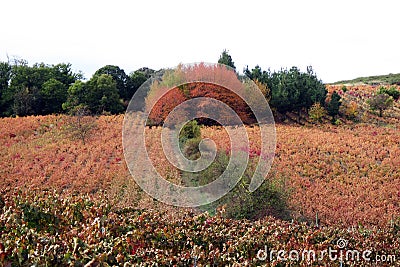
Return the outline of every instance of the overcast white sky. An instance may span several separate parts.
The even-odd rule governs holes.
[[[136,1],[105,1],[71,0],[67,1],[43,0],[12,0],[2,1],[0,11],[0,61],[15,56],[25,59],[30,63],[43,62],[48,64],[71,63],[75,71],[81,70],[88,79],[99,68],[108,64],[117,65],[128,73],[144,66],[156,69],[175,66],[180,63],[205,62],[216,62],[223,49],[228,49],[240,73],[247,64],[251,68],[258,64],[264,69],[297,66],[304,71],[307,65],[312,65],[319,78],[327,82],[378,74],[400,73],[400,31],[399,4],[398,0],[362,1],[340,0],[331,1],[295,0],[263,1],[224,1],[218,0],[184,1],[173,0],[155,1],[148,0]]]

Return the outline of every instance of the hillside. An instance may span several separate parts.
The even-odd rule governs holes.
[[[97,118],[88,117],[86,123],[95,123],[91,132],[84,141],[71,130],[76,118],[65,116],[34,116],[0,119],[0,192],[0,266],[16,266],[20,263],[36,262],[40,266],[96,266],[100,264],[134,266],[158,262],[161,266],[174,265],[180,266],[213,264],[222,266],[238,264],[242,266],[292,266],[289,261],[256,256],[268,245],[268,249],[299,250],[312,249],[320,253],[328,248],[343,248],[342,241],[350,249],[374,251],[370,258],[380,266],[396,266],[393,260],[399,254],[400,228],[400,150],[398,141],[400,137],[399,124],[380,126],[365,124],[334,126],[328,124],[310,127],[280,124],[276,125],[278,139],[274,162],[267,179],[288,196],[287,208],[293,219],[286,222],[267,215],[256,221],[230,219],[225,217],[222,208],[215,217],[195,211],[167,206],[154,200],[139,189],[128,173],[121,146],[121,127],[124,116],[101,116]],[[163,158],[159,139],[161,127],[147,128],[149,155],[158,171],[176,183],[180,182],[180,174]],[[220,149],[227,145],[222,129],[218,127],[206,127],[201,129],[203,137],[210,137]],[[306,266],[310,263],[327,266],[338,260],[323,257],[319,259],[295,259],[295,263]],[[256,155],[259,148],[256,127],[247,127],[252,149]],[[365,266],[364,261],[349,260],[355,266]],[[382,254],[387,255],[386,262],[378,262]]]
[[[149,196],[138,187],[128,170],[124,158],[121,133],[124,115],[74,117],[63,115],[33,116],[0,119],[0,249],[0,266],[149,266],[156,264],[161,266],[339,266],[341,261],[349,266],[366,266],[365,259],[338,259],[349,251],[372,251],[369,260],[375,266],[400,266],[400,215],[400,109],[399,100],[380,117],[369,109],[367,102],[375,93],[379,86],[367,85],[328,85],[328,98],[335,90],[342,98],[341,115],[334,126],[328,117],[319,123],[309,121],[306,114],[297,122],[297,114],[287,113],[288,120],[275,124],[277,140],[273,163],[264,183],[270,186],[273,191],[254,191],[257,201],[252,205],[268,205],[257,218],[240,219],[227,216],[227,210],[240,206],[256,209],[240,198],[239,205],[220,206],[208,213],[198,209],[180,208],[166,205]],[[147,153],[156,170],[170,182],[181,185],[184,177],[168,160],[162,150],[161,138],[162,128],[154,126],[145,128]],[[201,136],[213,140],[220,151],[229,151],[230,144],[226,130],[217,126],[201,126]],[[263,160],[258,126],[250,125],[245,127],[250,140],[249,158]],[[278,259],[276,252],[270,257],[261,257],[265,248],[270,252],[279,250],[300,252],[299,257],[292,260]],[[314,250],[318,258],[301,258],[303,250]],[[336,251],[334,260],[323,253],[329,249]],[[280,207],[283,216],[274,209]],[[230,127],[234,135],[237,128]]]
[[[288,207],[295,218],[311,222],[318,211],[322,223],[328,225],[356,225],[360,223],[367,225],[386,225],[394,216],[400,216],[400,176],[398,167],[400,163],[400,152],[398,144],[400,137],[399,124],[391,124],[384,127],[365,124],[334,126],[328,124],[309,127],[290,125],[276,125],[277,137],[277,146],[273,165],[269,177],[278,182],[285,182],[284,186],[291,192],[288,203]],[[110,198],[115,198],[116,205],[143,205],[150,208],[155,205],[133,182],[125,164],[121,140],[121,127],[124,116],[102,116],[96,119],[96,128],[87,139],[84,145],[78,137],[71,138],[67,129],[71,122],[69,116],[39,116],[39,117],[5,118],[0,120],[0,126],[3,130],[0,136],[0,189],[8,191],[16,187],[22,190],[53,189],[62,194],[94,194],[107,189]],[[179,184],[181,180],[179,171],[171,165],[163,154],[160,138],[161,127],[154,127],[145,131],[149,154],[159,172],[173,182]],[[228,148],[227,137],[219,127],[203,127],[202,132],[203,137],[208,137],[215,141],[219,148]],[[259,150],[260,142],[256,127],[247,127],[253,151]]]
[[[393,85],[395,84],[400,85],[400,73],[396,74],[394,74],[380,75],[374,76],[360,77],[353,79],[349,80],[345,80],[339,81],[332,83],[333,85],[340,84],[358,84],[379,85]]]

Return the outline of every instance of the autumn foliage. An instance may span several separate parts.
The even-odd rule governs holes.
[[[399,135],[397,128],[383,127],[369,125],[339,126],[322,125],[318,127],[305,128],[300,126],[277,125],[277,147],[273,164],[269,176],[285,180],[287,188],[291,190],[290,200],[294,216],[312,221],[318,211],[322,224],[334,225],[338,224],[349,225],[361,224],[386,226],[392,218],[400,217],[400,181],[398,168],[400,164]],[[84,145],[80,140],[70,139],[65,130],[67,120],[65,116],[39,116],[37,117],[13,118],[1,118],[0,153],[0,188],[5,189],[17,188],[30,190],[39,189],[56,189],[64,194],[77,193],[93,193],[111,188],[116,184],[124,185],[121,181],[129,181],[130,175],[124,161],[120,133],[123,116],[102,116],[97,119],[97,129]],[[169,163],[163,153],[160,139],[161,127],[146,128],[146,143],[148,147],[148,153],[158,171],[165,177],[179,184],[180,180],[180,172]],[[216,142],[218,148],[229,148],[230,143],[221,127],[202,127],[202,137],[207,137]],[[258,127],[248,127],[251,154],[258,155],[260,146]],[[135,190],[131,195],[137,195]]]
[[[292,263],[280,261],[263,262],[256,259],[256,253],[266,245],[272,249],[314,249],[320,251],[330,246],[334,249],[337,239],[343,238],[349,241],[348,249],[373,250],[372,259],[377,254],[387,253],[399,256],[400,212],[400,157],[398,119],[392,118],[383,126],[371,124],[346,124],[335,126],[328,124],[311,127],[277,124],[276,128],[278,140],[272,167],[266,179],[281,181],[289,193],[288,202],[292,221],[282,221],[266,215],[256,221],[226,219],[223,209],[217,210],[217,217],[159,204],[140,190],[130,175],[124,161],[121,137],[122,115],[95,117],[96,128],[84,143],[71,137],[68,130],[71,117],[50,115],[0,119],[0,266],[39,265],[60,266],[94,266],[98,264],[121,265],[128,261],[133,266],[142,264],[179,265],[245,265],[287,266]],[[163,177],[177,184],[181,182],[180,172],[170,164],[163,154],[160,138],[162,127],[147,127],[145,131],[148,154],[154,165]],[[202,137],[212,139],[220,149],[229,148],[230,144],[222,127],[213,126],[201,128]],[[253,158],[261,156],[259,130],[257,126],[246,126],[250,142],[249,156]],[[333,263],[328,259],[318,262],[295,262],[294,266],[320,265],[329,266]],[[204,92],[198,83],[193,89],[193,94]],[[378,266],[396,266],[393,262],[380,262]],[[362,266],[365,262],[356,262],[354,266]],[[317,216],[318,227],[314,224]]]
[[[168,71],[164,74],[162,83],[155,82],[152,86],[146,101],[147,108],[150,113],[149,118],[149,124],[154,125],[161,125],[174,108],[187,100],[202,97],[210,98],[221,101],[234,110],[239,116],[243,123],[250,124],[256,122],[248,103],[244,99],[239,96],[239,94],[249,97],[246,93],[245,87],[233,71],[221,65],[207,65],[201,63],[193,66],[181,66],[173,71]],[[209,104],[204,101],[204,106]]]
[[[347,247],[342,250],[344,256],[347,250],[371,250],[370,258],[374,263],[377,255],[392,255],[388,262],[379,262],[379,266],[394,266],[399,250],[398,228],[380,230],[376,229],[324,227],[316,228],[303,223],[281,221],[269,216],[254,222],[246,220],[232,220],[222,217],[222,212],[213,217],[207,214],[175,213],[135,208],[116,209],[104,194],[98,194],[95,198],[88,195],[74,196],[63,196],[51,191],[31,192],[23,193],[11,190],[5,197],[5,212],[0,213],[0,266],[150,266],[154,265],[165,266],[308,266],[330,266],[339,264],[340,252],[337,243],[340,238],[348,241]],[[273,258],[261,259],[256,255],[267,247],[271,250],[298,250],[301,254],[302,250],[314,250],[318,256],[314,259],[301,258],[297,261],[278,260],[275,253]],[[337,259],[332,261],[326,253],[324,257],[320,257],[321,253],[329,248],[336,251],[331,255]],[[351,260],[352,266],[366,266],[360,255],[360,260]]]

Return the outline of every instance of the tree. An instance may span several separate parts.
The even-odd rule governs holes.
[[[129,101],[133,95],[137,88],[135,88],[132,80],[131,77],[126,74],[123,69],[121,69],[117,66],[111,65],[107,65],[103,67],[96,71],[94,75],[99,76],[103,74],[105,74],[110,75],[115,82],[116,83],[116,87],[118,91],[119,97],[126,101]]]
[[[62,104],[67,100],[68,92],[68,87],[60,81],[53,78],[51,78],[42,84],[41,94],[43,102],[43,107],[42,114],[61,113],[62,111]]]
[[[62,63],[54,65],[48,66],[50,69],[50,78],[53,78],[61,82],[62,84],[66,85],[67,88],[76,81],[78,80],[82,80],[84,78],[82,73],[80,72],[76,73],[72,72],[70,63]]]
[[[20,87],[14,87],[14,91],[13,112],[14,114],[20,116],[34,115],[37,114],[38,108],[42,107],[41,106],[41,101],[40,97],[39,90],[36,86],[30,87],[18,86]]]
[[[35,114],[39,114],[42,109],[42,100],[40,90],[42,83],[48,79],[49,75],[48,70],[45,69],[44,64],[35,64],[32,68],[26,64],[21,64],[19,65],[13,65],[11,79],[9,89],[9,94],[12,113],[13,114],[21,116],[31,115]]]
[[[256,65],[251,71],[250,69],[249,71],[248,66],[244,70],[244,74],[252,80],[256,80],[262,83],[267,85],[268,88],[268,83],[270,76],[270,70],[266,71],[265,70],[263,71],[259,65]]]
[[[227,50],[224,49],[218,61],[219,64],[223,64],[231,67],[235,70],[236,70],[236,68],[233,61],[231,57],[228,53]]]
[[[2,116],[9,116],[13,114],[22,116],[25,115],[44,115],[52,113],[58,113],[62,111],[62,103],[66,101],[68,87],[78,79],[82,78],[82,74],[74,74],[71,70],[71,65],[67,64],[47,65],[43,63],[35,63],[32,67],[28,65],[26,61],[18,60],[14,59],[14,63],[11,67],[8,85],[5,89],[1,99],[2,109]]]
[[[96,121],[96,117],[92,116],[90,112],[85,105],[78,105],[71,109],[70,112],[71,117],[68,117],[67,122],[67,131],[72,139],[80,139],[84,146],[88,139],[94,130],[97,126]]]
[[[65,111],[69,112],[73,111],[75,107],[82,106],[87,106],[87,87],[85,83],[80,80],[77,80],[68,88],[67,93],[68,94],[67,99],[62,105],[62,109]]]
[[[11,77],[11,68],[12,68],[9,62],[0,62],[0,116],[2,116],[6,115],[7,110],[7,106],[9,106],[9,98],[11,98],[7,95],[8,93],[9,84]]]
[[[105,112],[109,112],[115,114],[121,112],[124,108],[120,99],[116,85],[116,83],[110,75],[106,74],[96,75],[95,73],[89,81],[85,83],[79,80],[77,81],[68,88],[68,96],[66,102],[62,103],[62,108],[67,111],[71,111],[78,107],[86,107],[92,114],[99,114]]]
[[[269,77],[270,73],[268,69],[268,73],[267,71],[263,71],[259,65],[257,65],[250,71],[248,67],[248,65],[244,70],[244,74],[249,78],[254,81],[263,93],[268,102],[269,102],[272,96],[272,93],[270,89],[268,84],[270,76]]]
[[[374,110],[379,110],[379,116],[382,117],[383,115],[383,111],[392,106],[394,101],[392,96],[387,95],[389,94],[382,93],[384,94],[379,94],[374,96],[370,99],[368,100],[368,104],[369,104],[371,109]]]
[[[141,85],[155,73],[155,71],[146,67],[144,67],[130,73],[129,75],[132,81],[132,94],[130,97],[131,99],[133,95]]]
[[[117,113],[122,112],[124,108],[119,98],[118,90],[116,84],[111,75],[105,74],[95,75],[88,81],[87,86],[87,103],[90,110],[94,113],[110,112],[114,114]]]
[[[311,67],[308,67],[306,73],[302,73],[297,67],[293,67],[289,70],[283,70],[270,74],[267,83],[272,92],[272,96],[270,102],[271,106],[276,108],[279,112],[296,111],[298,112],[303,108],[309,109],[314,103],[319,103],[323,107],[326,97],[327,91],[323,83],[315,75]]]
[[[339,114],[339,110],[341,103],[341,96],[335,91],[334,91],[331,96],[330,102],[329,102],[327,106],[327,110],[329,115],[332,116],[332,120],[334,121],[336,116]]]
[[[142,67],[130,74],[130,77],[133,79],[132,75],[138,73],[143,74],[146,79],[148,79],[154,75],[156,71],[147,67]]]

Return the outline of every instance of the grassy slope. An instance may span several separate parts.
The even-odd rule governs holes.
[[[359,77],[351,80],[347,80],[339,81],[332,84],[356,84],[360,83],[367,84],[399,84],[400,82],[400,73],[396,74],[392,74],[382,75],[363,77]]]

